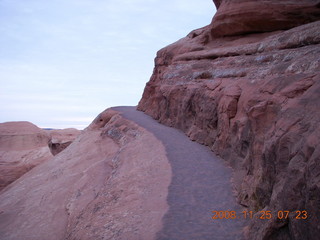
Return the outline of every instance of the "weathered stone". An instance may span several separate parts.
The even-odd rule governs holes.
[[[318,214],[315,214],[319,208],[320,176],[319,162],[320,156],[316,146],[320,144],[320,113],[318,109],[320,102],[319,94],[320,90],[320,20],[284,31],[219,38],[211,38],[204,42],[213,31],[210,25],[199,30],[194,31],[186,37],[158,52],[152,77],[147,84],[138,108],[163,123],[183,130],[191,139],[208,146],[227,161],[235,170],[234,180],[240,203],[254,211],[271,210],[274,217],[270,220],[253,220],[248,230],[248,239],[316,239],[320,234]],[[219,30],[219,17],[231,17],[231,23],[243,14],[247,14],[246,22],[250,17],[258,17],[260,7],[265,7],[267,12],[278,6],[274,16],[276,20],[266,18],[261,29],[249,29],[242,28],[240,32],[230,32],[238,27],[221,27],[221,35],[230,35],[289,28],[304,23],[308,18],[295,17],[283,25],[277,23],[281,16],[299,7],[302,15],[311,10],[301,5],[315,5],[316,1],[296,1],[282,9],[283,1],[270,1],[268,9],[264,2],[252,15],[253,8],[243,9],[244,6],[253,6],[257,4],[250,1],[214,1],[219,5],[218,14],[213,21]],[[310,216],[307,221],[295,219],[295,211],[307,210]],[[292,211],[288,219],[279,221],[275,214],[281,210]],[[308,21],[314,19],[312,13]],[[235,15],[228,15],[235,10]],[[236,10],[232,8],[234,2]],[[228,5],[230,9],[224,10]]]
[[[81,131],[73,128],[68,128],[66,129],[61,129],[51,130],[47,130],[48,135],[49,133],[50,139],[50,140],[48,144],[52,154],[55,155],[56,155],[61,152],[65,149],[80,135]]]
[[[71,145],[60,153],[53,157],[52,161],[45,161],[22,176],[2,191],[0,195],[0,239],[9,240],[33,240],[80,239],[84,240],[93,239],[137,239],[146,240],[155,239],[156,233],[162,228],[162,219],[168,208],[166,200],[171,179],[171,167],[166,156],[165,147],[152,133],[134,123],[120,116],[118,112],[107,110],[100,114],[94,122],[77,137]]]
[[[33,124],[28,122],[8,122],[6,123],[0,123],[0,190],[1,190],[11,183],[36,166],[53,157],[48,146],[48,144],[50,137],[46,132]]]
[[[8,122],[4,123],[0,123],[0,190],[16,180],[36,166],[50,159],[55,155],[62,151],[71,144],[74,139],[79,135],[81,131],[75,129],[53,130],[44,130],[29,122]]]
[[[270,1],[240,0],[219,0],[214,2],[218,10],[211,23],[211,35],[215,37],[238,35],[251,33],[266,32],[289,29],[300,25],[315,21],[320,19],[320,2],[317,0],[300,0],[302,1],[292,0],[278,1],[274,0]]]

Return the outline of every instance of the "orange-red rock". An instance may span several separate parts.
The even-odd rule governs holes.
[[[168,161],[163,144],[149,132],[130,121],[120,116],[116,111],[108,110],[100,115],[69,147],[55,156],[49,161],[45,161],[22,176],[3,190],[0,194],[0,240],[39,240],[76,239],[80,240],[99,239],[138,239],[144,240],[155,239],[156,234],[162,227],[162,218],[168,208],[166,200],[171,177],[171,167]]]
[[[316,0],[289,0],[279,1],[275,0],[267,1],[243,0],[213,0],[218,10],[211,24],[211,33],[213,37],[222,36],[227,36],[244,34],[289,29],[304,24],[315,21],[320,19],[320,1]]]
[[[5,123],[0,123],[0,190],[1,190],[8,185],[36,166],[50,159],[55,155],[65,149],[79,135],[81,131],[74,129],[52,130],[44,130],[29,122],[7,122]]]
[[[0,123],[0,190],[1,190],[34,167],[47,160],[52,157],[48,144],[50,137],[46,132],[29,122],[8,122],[6,123]]]
[[[147,84],[138,108],[165,124],[181,129],[192,139],[208,146],[226,160],[235,170],[234,182],[237,186],[239,201],[253,211],[270,210],[275,214],[280,210],[292,211],[288,219],[280,221],[275,216],[270,220],[253,220],[248,231],[248,239],[316,239],[320,234],[319,224],[320,215],[315,213],[319,211],[320,187],[320,153],[318,145],[320,144],[320,112],[318,107],[320,103],[320,21],[305,24],[288,30],[219,38],[212,37],[213,26],[222,31],[220,35],[230,35],[283,29],[302,24],[299,17],[290,17],[292,23],[279,28],[244,29],[239,32],[237,26],[228,27],[221,24],[230,21],[236,24],[237,16],[246,13],[247,19],[257,17],[264,9],[241,6],[239,0],[234,6],[232,1],[221,1],[217,15],[213,20],[214,24],[192,32],[185,38],[159,51],[155,60],[155,68],[150,80]],[[281,12],[287,14],[286,10],[293,9],[308,2],[313,5],[318,1],[288,1],[293,3],[281,8],[282,1],[263,1],[279,8],[271,18]],[[310,215],[307,222],[295,219],[295,211],[306,210]],[[244,1],[256,5],[262,1]],[[266,24],[261,26],[277,26],[276,22],[271,25]],[[267,23],[268,15],[262,14]],[[305,14],[303,6],[300,14]],[[219,23],[220,16],[223,21]]]
[[[57,129],[47,130],[47,134],[48,133],[50,137],[49,146],[52,154],[55,155],[59,153],[69,146],[76,138],[80,135],[81,131],[73,128],[68,128],[66,129]]]

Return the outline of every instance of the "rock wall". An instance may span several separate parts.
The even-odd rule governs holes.
[[[320,103],[320,21],[302,24],[319,17],[318,1],[281,1],[287,3],[287,7],[277,7],[277,13],[284,13],[293,24],[283,25],[272,24],[271,28],[239,31],[233,26],[229,28],[223,25],[223,16],[235,24],[241,18],[242,10],[248,13],[247,17],[254,22],[259,10],[264,4],[259,7],[255,15],[239,4],[244,2],[257,6],[257,1],[223,1],[214,1],[219,8],[212,24],[192,32],[185,38],[160,50],[157,54],[153,75],[147,84],[138,108],[163,123],[183,130],[191,139],[206,145],[229,162],[235,170],[234,176],[239,202],[258,214],[261,210],[273,212],[273,218],[269,220],[253,219],[248,230],[248,239],[316,239],[320,234],[320,201],[320,150],[318,146],[320,142],[320,112],[318,108]],[[310,20],[295,19],[295,15],[286,14],[289,9],[296,8],[298,3],[302,14],[305,10],[317,13]],[[309,215],[307,220],[296,219],[296,211],[306,210]],[[277,218],[277,211],[290,211],[289,217],[281,220]],[[273,6],[280,4],[280,1],[262,1]],[[240,35],[248,32],[263,32],[265,33]],[[236,35],[221,38],[222,35]],[[240,14],[231,14],[232,10]],[[244,26],[249,26],[243,21]],[[280,30],[295,27],[288,30]]]

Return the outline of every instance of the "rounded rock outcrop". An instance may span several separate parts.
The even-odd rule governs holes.
[[[211,33],[212,37],[217,37],[230,36],[254,33],[275,31],[280,30],[284,30],[315,21],[320,19],[320,1],[316,0],[303,0],[299,1],[295,0],[290,0],[278,1],[272,0],[265,1],[243,0],[214,0],[217,10],[217,12],[213,18],[211,25]]]
[[[53,157],[47,144],[49,143],[50,137],[45,130],[39,128],[30,122],[22,121],[20,122],[12,122],[0,123],[0,191],[14,181],[36,166]]]

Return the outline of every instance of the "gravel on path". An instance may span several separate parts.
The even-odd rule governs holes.
[[[126,118],[133,121],[142,127],[153,133],[165,146],[166,150],[172,169],[172,178],[167,199],[169,209],[163,219],[163,228],[157,235],[157,240],[235,240],[243,238],[242,231],[243,227],[248,223],[241,212],[244,210],[236,201],[233,191],[231,180],[232,174],[232,169],[206,147],[190,140],[184,133],[176,129],[160,124],[155,120],[142,112],[136,110],[136,107],[114,107],[113,109],[119,112]],[[226,215],[230,216],[228,211],[235,211],[237,215],[237,219],[211,219],[215,214],[211,211],[223,211]]]

